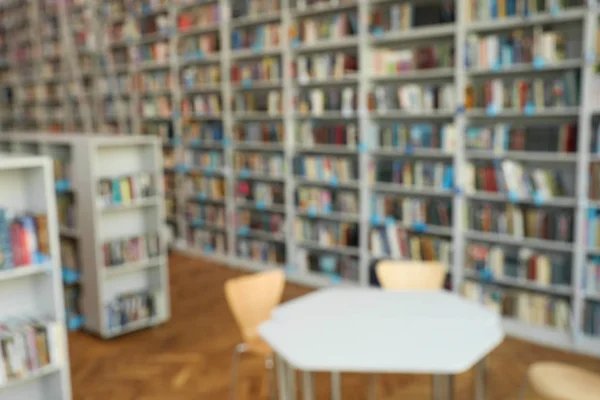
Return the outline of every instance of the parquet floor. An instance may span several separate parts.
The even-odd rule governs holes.
[[[175,255],[170,257],[172,309],[172,320],[163,326],[133,334],[111,341],[102,341],[82,333],[70,334],[70,351],[74,400],[210,400],[228,399],[228,392],[231,351],[240,338],[233,319],[228,310],[223,292],[223,284],[227,279],[237,276],[242,272],[220,267],[210,262]],[[489,400],[515,399],[527,366],[536,360],[555,360],[573,363],[600,373],[600,360],[548,349],[508,338],[489,358]],[[415,400],[430,399],[430,377],[423,375],[392,375],[379,378],[378,400],[404,399]],[[262,360],[250,357],[243,360],[238,395],[239,400],[266,400],[266,377]],[[363,375],[343,375],[343,400],[357,400],[366,398],[367,377]],[[456,378],[456,400],[472,400],[472,378],[470,371]],[[328,399],[329,383],[327,375],[319,374],[317,378],[317,400]],[[288,284],[284,296],[286,300],[307,293],[308,289]]]

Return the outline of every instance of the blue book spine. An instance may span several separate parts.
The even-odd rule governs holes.
[[[496,19],[498,17],[498,13],[497,0],[490,0],[490,12],[492,19]]]
[[[453,167],[451,166],[447,166],[444,172],[444,177],[443,182],[442,189],[451,189],[453,186]]]
[[[112,191],[111,189],[112,195],[112,202],[115,203],[121,203],[122,200],[120,188],[120,179],[114,179],[111,181],[112,187]]]
[[[9,230],[9,226],[7,218],[5,209],[0,209],[0,270],[10,269],[14,267],[12,259],[12,253],[10,241]]]
[[[588,247],[592,248],[595,247],[595,236],[597,219],[596,214],[596,210],[589,210],[588,213]]]

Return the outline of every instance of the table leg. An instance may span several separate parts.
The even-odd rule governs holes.
[[[454,400],[454,375],[433,375],[432,396],[432,400]]]
[[[306,400],[315,400],[315,390],[312,372],[308,371],[303,371],[303,399]]]
[[[287,387],[288,399],[291,400],[296,400],[297,391],[296,386],[296,372],[289,363],[286,363],[286,369]]]
[[[486,358],[481,359],[475,367],[474,374],[474,383],[475,387],[474,388],[475,392],[474,399],[477,400],[486,400],[486,392],[487,370],[487,365]]]
[[[287,367],[286,363],[280,355],[276,353],[275,360],[277,372],[278,388],[279,396],[279,400],[289,400],[288,394],[287,379]]]
[[[340,400],[342,399],[341,394],[341,376],[339,372],[332,372],[331,375],[331,399],[334,400]]]

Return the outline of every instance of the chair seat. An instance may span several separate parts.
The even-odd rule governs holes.
[[[258,355],[269,356],[274,352],[268,344],[258,337],[252,339],[245,342],[246,346],[247,352],[253,353]]]
[[[529,398],[543,400],[596,400],[600,398],[600,376],[583,369],[569,365],[552,362],[540,362],[532,365],[528,370],[527,377],[530,390],[534,392]]]

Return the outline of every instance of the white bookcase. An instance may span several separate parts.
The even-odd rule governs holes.
[[[38,152],[50,155],[57,147],[66,146],[70,149],[70,186],[76,193],[76,228],[60,233],[76,238],[81,272],[80,308],[84,317],[83,326],[85,330],[105,338],[110,338],[165,322],[170,316],[167,258],[166,233],[163,223],[165,219],[161,145],[156,138],[139,136],[127,137],[77,135],[44,135],[13,134],[0,136],[0,147],[14,152]],[[130,239],[146,235],[158,235],[159,241],[158,254],[146,257],[146,252],[139,261],[120,263],[116,266],[106,267],[103,245],[110,241]],[[99,183],[102,178],[118,182],[141,174],[151,177],[154,191],[150,196],[123,200],[115,204],[105,205],[100,203]],[[109,326],[108,305],[120,296],[145,291],[152,292],[154,315],[142,318],[129,318],[127,323]],[[142,239],[137,245],[145,249]]]
[[[0,206],[17,214],[30,212],[46,215],[50,254],[49,259],[39,264],[14,268],[0,271],[0,323],[12,318],[19,318],[25,320],[29,318],[54,320],[53,344],[49,354],[54,356],[49,365],[25,374],[19,379],[14,378],[0,384],[0,398],[20,400],[42,400],[50,398],[60,400],[71,400],[70,375],[60,270],[60,260],[55,199],[53,188],[52,165],[48,157],[19,157],[5,154],[0,157]]]

